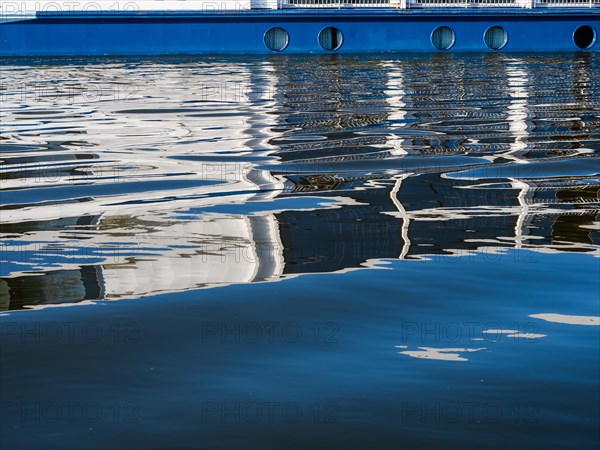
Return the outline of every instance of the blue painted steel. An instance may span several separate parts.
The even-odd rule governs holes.
[[[362,9],[343,10],[302,10],[198,12],[186,11],[122,12],[39,12],[36,19],[16,22],[0,23],[0,56],[84,55],[207,54],[261,54],[276,53],[266,48],[263,37],[266,31],[273,27],[281,27],[289,33],[289,43],[281,53],[330,53],[319,46],[318,32],[331,25],[342,31],[343,43],[336,53],[388,52],[438,52],[431,41],[432,32],[439,26],[447,26],[455,32],[455,42],[447,52],[494,52],[486,46],[483,36],[486,30],[493,26],[505,27],[509,39],[501,52],[580,51],[573,41],[573,33],[580,25],[588,25],[600,34],[600,11],[596,9],[561,9],[525,10],[489,8],[485,10],[451,9],[433,11],[429,10]],[[600,51],[599,38],[587,51]]]

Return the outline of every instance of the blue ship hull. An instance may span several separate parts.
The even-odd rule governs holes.
[[[431,10],[361,9],[322,10],[306,9],[203,12],[182,11],[112,12],[40,12],[32,19],[0,23],[0,56],[119,55],[214,54],[260,54],[279,53],[267,48],[265,34],[270,28],[277,27],[285,31],[286,42],[280,53],[312,53],[419,52],[443,51],[458,52],[517,52],[596,51],[600,49],[596,35],[600,30],[600,12],[596,9],[551,9],[537,10],[493,9],[483,10],[451,9],[432,11]],[[327,27],[335,27],[340,33],[335,50],[324,49],[318,34]],[[503,27],[505,41],[491,49],[484,36],[489,27]],[[442,49],[436,48],[432,34],[437,27],[446,27],[450,30]],[[577,45],[574,35],[581,26],[587,27],[588,39],[585,45]]]

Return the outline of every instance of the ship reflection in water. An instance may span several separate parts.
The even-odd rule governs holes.
[[[408,60],[323,59],[313,68],[310,60],[222,61],[172,61],[159,64],[120,62],[47,66],[35,66],[36,80],[31,79],[25,65],[4,67],[9,82],[3,96],[2,189],[2,260],[1,303],[3,310],[50,304],[124,298],[227,284],[281,279],[290,275],[344,271],[387,258],[411,259],[521,249],[545,252],[598,252],[598,230],[598,81],[592,75],[599,61],[593,56],[523,58],[485,55],[471,61],[449,56]]]
[[[597,448],[600,412],[598,331],[599,324],[600,55],[456,55],[393,56],[196,58],[6,61],[3,67],[0,174],[1,199],[0,366],[2,448],[226,448],[430,448],[434,449]],[[75,404],[102,414],[92,418],[63,408]]]

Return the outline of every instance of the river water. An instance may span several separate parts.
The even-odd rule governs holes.
[[[600,429],[600,56],[583,53],[551,55],[474,54],[470,55],[240,57],[4,60],[1,67],[0,205],[0,445],[4,448],[445,448],[597,448]]]

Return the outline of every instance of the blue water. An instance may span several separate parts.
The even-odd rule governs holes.
[[[0,210],[0,448],[14,448],[410,448],[479,449],[483,448],[598,449],[600,429],[600,125],[600,57],[583,55],[494,55],[382,57],[41,60],[5,60],[2,67]]]

